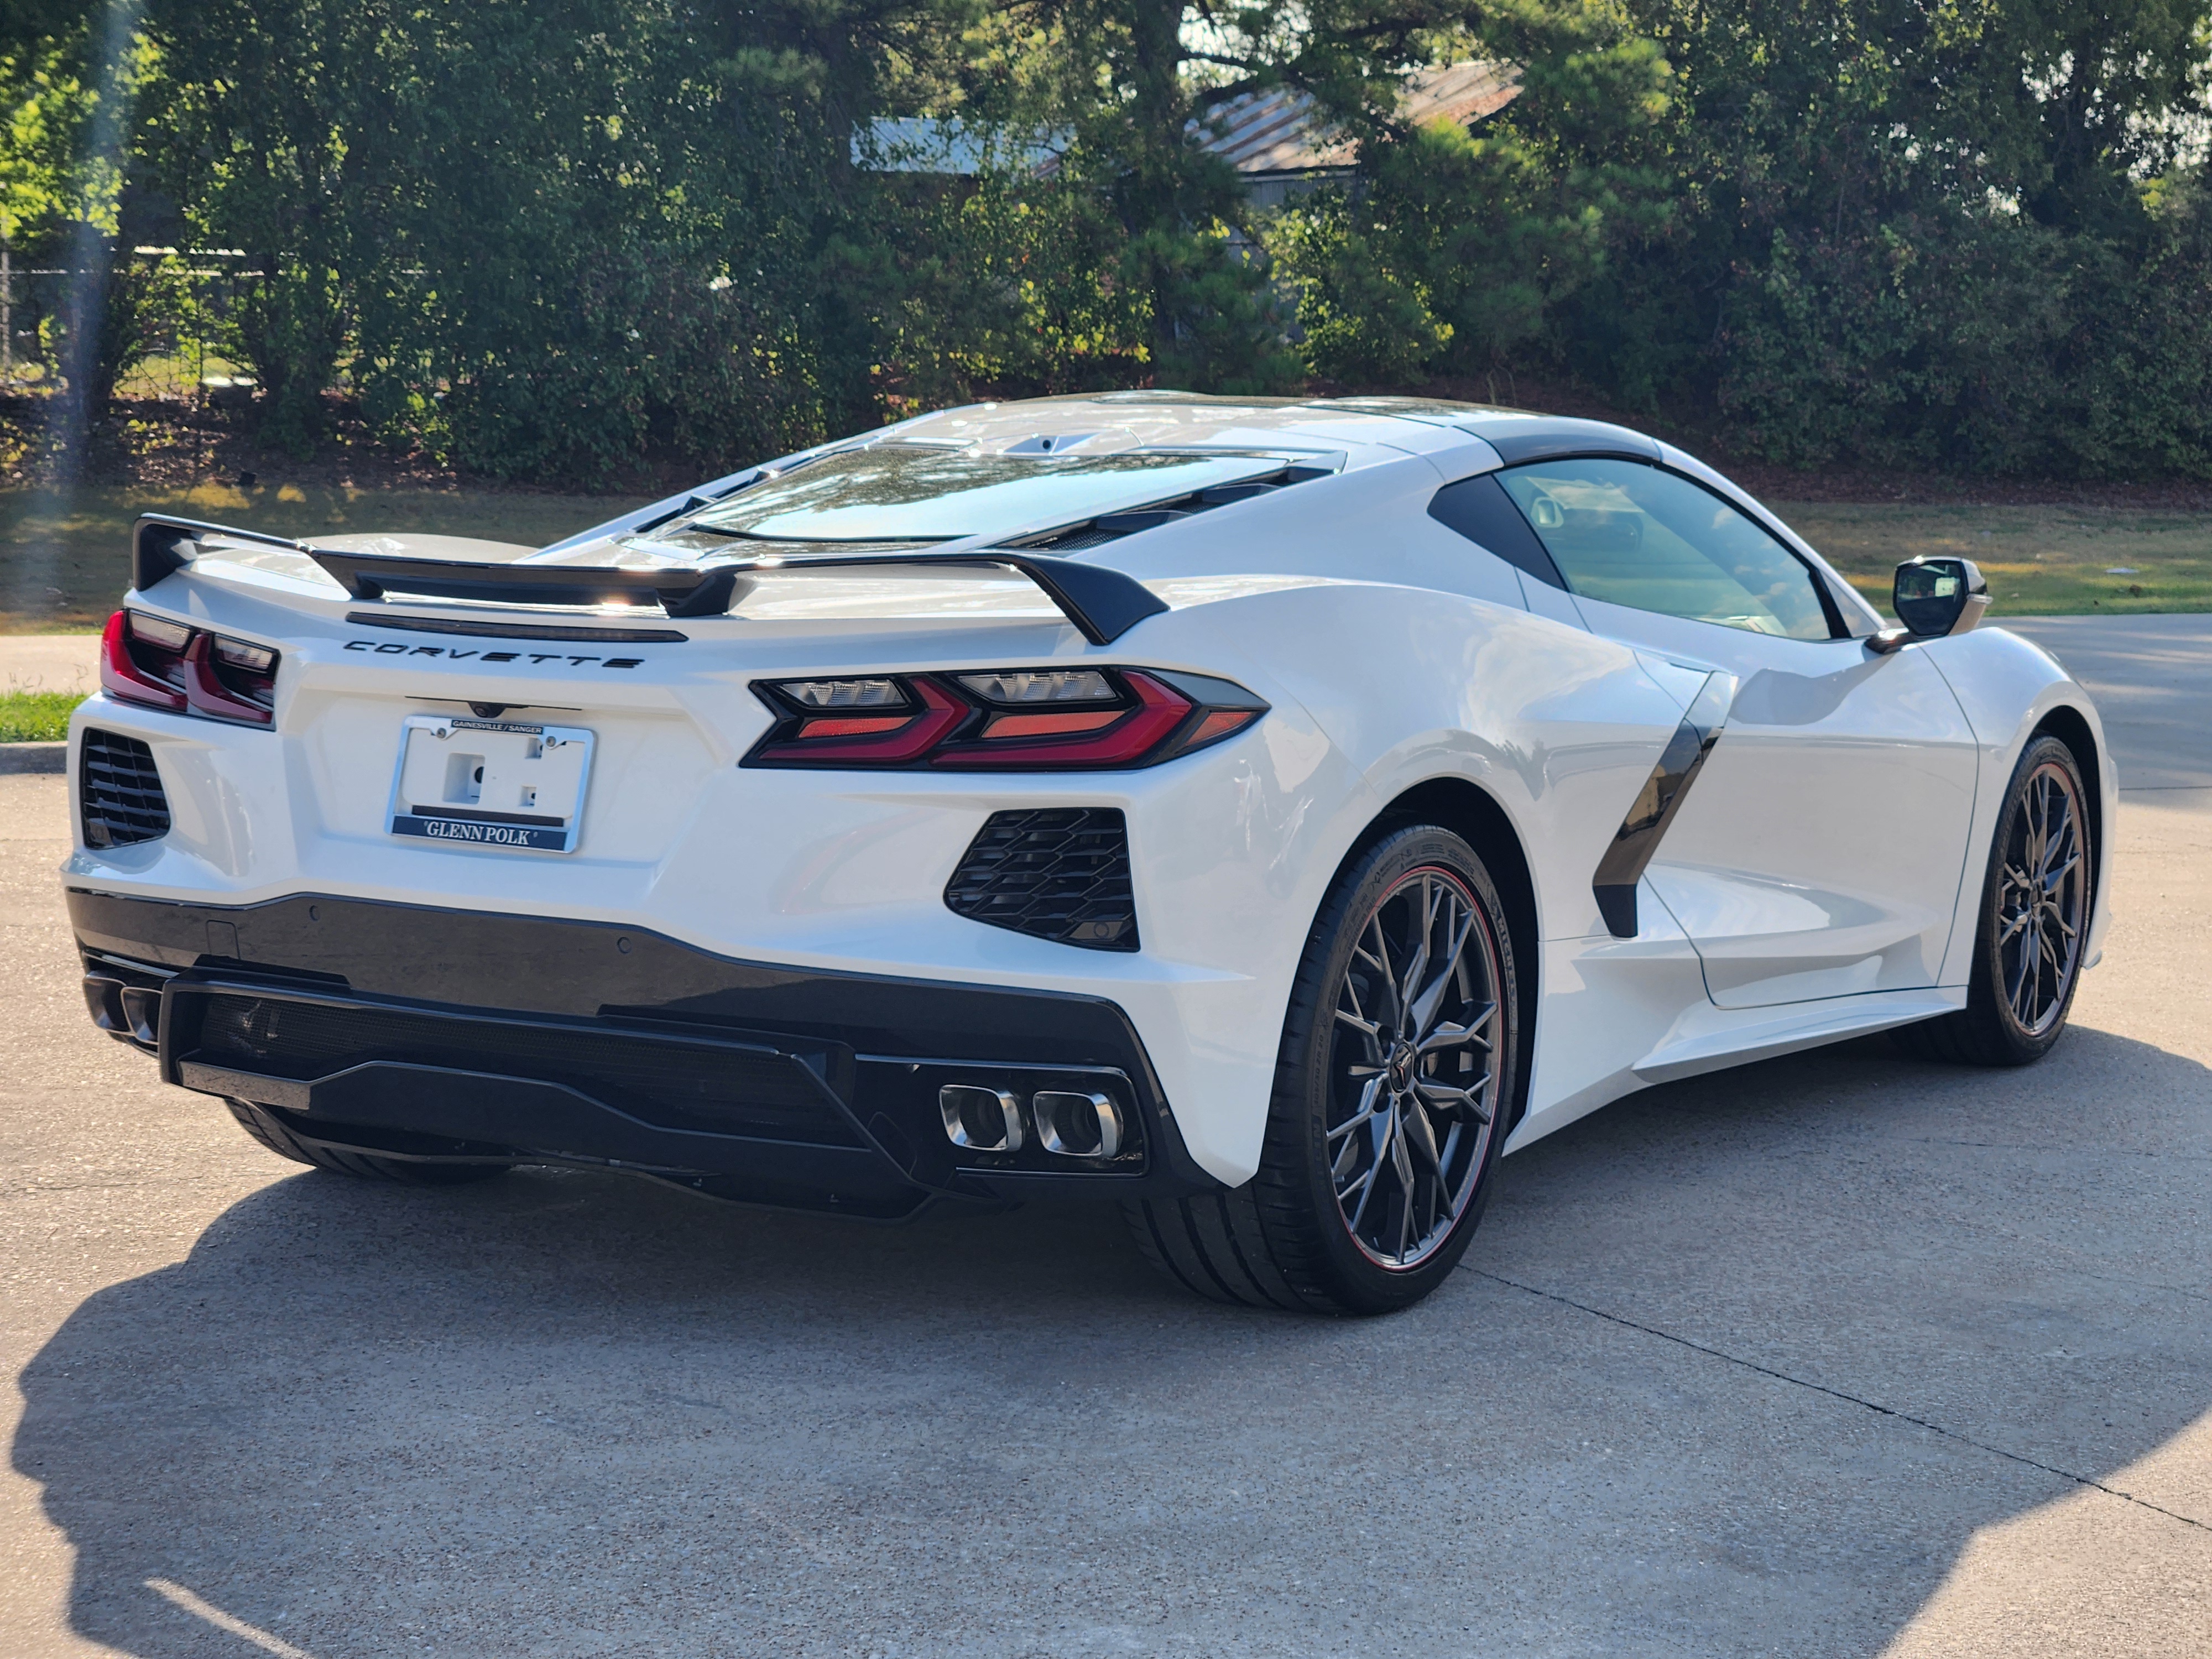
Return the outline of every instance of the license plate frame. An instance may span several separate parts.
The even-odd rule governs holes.
[[[507,852],[570,853],[577,847],[592,757],[593,733],[586,728],[423,713],[404,719],[386,817],[387,831],[396,836]]]

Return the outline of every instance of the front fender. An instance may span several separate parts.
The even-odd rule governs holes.
[[[2087,690],[2039,646],[2000,627],[1985,627],[1961,635],[1908,645],[1905,649],[1925,651],[1951,687],[1975,736],[1978,757],[1975,807],[1966,873],[1944,959],[1942,984],[1963,987],[1969,981],[1980,890],[2007,785],[2026,745],[2056,709],[2070,709],[2085,722],[2094,746],[2095,875],[2084,966],[2098,962],[2110,921],[2109,894],[2118,801],[2118,774],[2095,704]]]

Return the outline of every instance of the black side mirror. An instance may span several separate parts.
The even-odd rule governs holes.
[[[1911,640],[1936,638],[1971,631],[1981,619],[1990,603],[1985,580],[1973,562],[1963,559],[1917,557],[1897,566],[1893,584],[1893,608],[1904,627],[1876,635],[1868,644],[1878,652],[1893,651]]]

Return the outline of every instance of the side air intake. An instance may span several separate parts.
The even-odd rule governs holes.
[[[164,791],[150,747],[142,740],[95,728],[84,729],[79,760],[81,814],[86,845],[101,849],[156,840],[167,834],[172,823]]]
[[[956,913],[983,922],[1085,948],[1134,951],[1139,946],[1124,813],[1119,809],[1067,808],[994,813],[966,852],[945,890],[945,903]]]

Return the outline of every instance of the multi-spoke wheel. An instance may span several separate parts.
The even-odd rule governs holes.
[[[1495,1120],[1498,1064],[1498,944],[1479,904],[1459,875],[1442,866],[1423,866],[1400,877],[1361,924],[1337,994],[1329,1067],[1333,1098],[1326,1135],[1336,1205],[1346,1231],[1359,1251],[1382,1267],[1402,1270],[1419,1264],[1451,1236],[1485,1168]]]
[[[2016,767],[1998,823],[1982,897],[1967,1006],[1962,1012],[1899,1031],[1900,1045],[1923,1057],[1984,1065],[2023,1065],[2042,1056],[2062,1034],[2077,984],[2092,908],[2094,855],[2086,792],[2077,760],[2065,744],[2047,736],[2030,744]]]
[[[1340,874],[1316,924],[1293,989],[1258,1176],[1233,1192],[1132,1206],[1138,1241],[1158,1265],[1193,1290],[1221,1299],[1323,1311],[1382,1312],[1418,1301],[1457,1264],[1479,1217],[1519,1071],[1515,963],[1504,909],[1484,864],[1461,837],[1433,825],[1401,830],[1364,853]]]
[[[2087,920],[2087,877],[2080,783],[2069,763],[2047,757],[2027,777],[2002,853],[1996,911],[1998,980],[2004,1002],[2020,1031],[2038,1037],[2063,1018],[2071,994]]]

